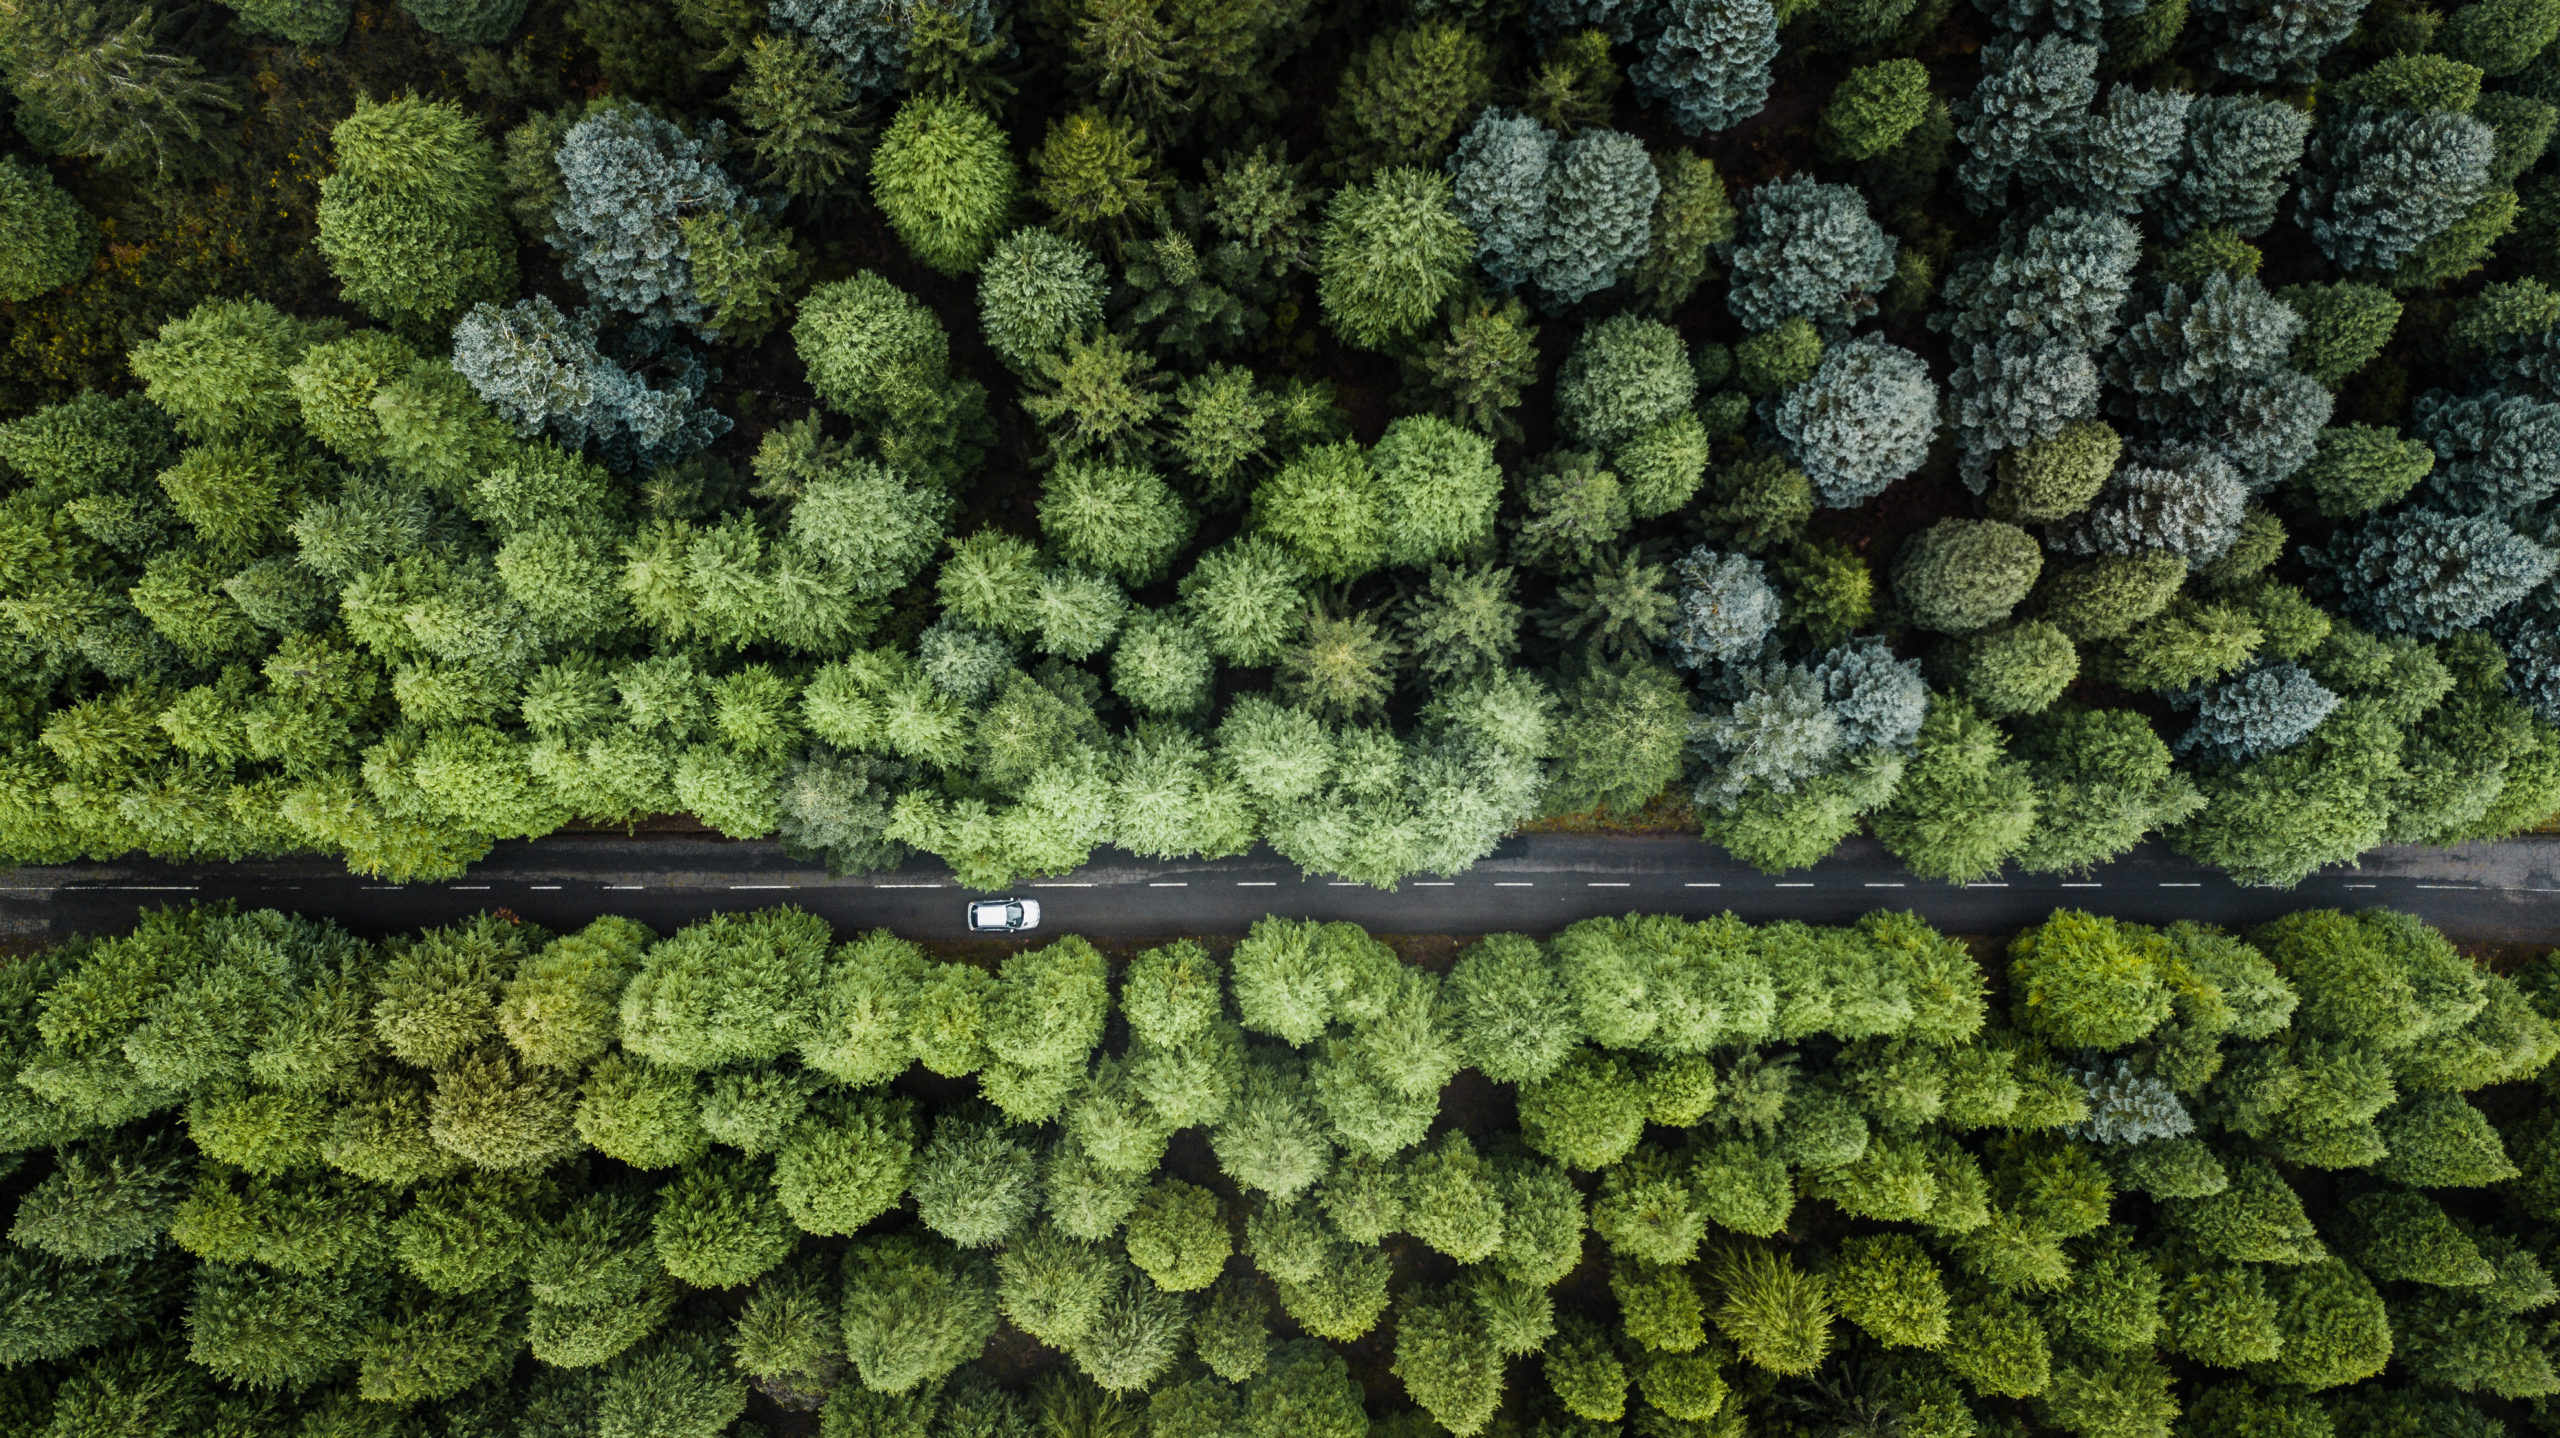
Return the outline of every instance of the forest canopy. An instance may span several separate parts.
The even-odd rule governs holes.
[[[1837,927],[1630,916],[1473,940],[1426,968],[1350,924],[1264,918],[1245,937],[1106,952],[1072,935],[980,963],[943,959],[885,931],[841,935],[794,908],[717,915],[665,936],[612,916],[557,935],[498,913],[374,942],[313,919],[203,905],[34,952],[2,968],[0,1432],[58,1438],[114,1433],[604,1438],[1169,1435],[1576,1434],[1705,1438],[1879,1431],[1942,1438],[2061,1432],[2084,1438],[2344,1438],[2544,1431],[2560,1166],[2549,1066],[2560,1051],[2560,954],[2497,973],[2407,915],[2306,910],[2243,933],[2059,913],[2008,940],[1996,983],[1967,945],[1890,911]]]
[[[1289,0],[241,0],[230,8],[25,0],[0,17],[0,317],[0,860],[326,854],[393,881],[454,875],[498,840],[683,817],[853,872],[932,854],[977,888],[1073,869],[1104,844],[1143,858],[1225,857],[1261,842],[1306,870],[1376,885],[1465,868],[1522,825],[1690,827],[1768,871],[1797,868],[1866,833],[1925,878],[2080,871],[2153,838],[2246,882],[2288,884],[2377,845],[2501,838],[2560,812],[2560,184],[2544,158],[2560,119],[2555,0],[2214,0],[1402,0],[1376,7]]]

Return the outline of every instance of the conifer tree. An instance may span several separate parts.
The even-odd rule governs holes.
[[[72,283],[86,271],[97,249],[96,223],[49,176],[13,158],[0,166],[0,241],[9,257],[0,274],[0,299],[18,303]]]
[[[323,184],[318,219],[319,244],[337,272],[348,300],[377,318],[411,332],[440,332],[474,303],[503,300],[517,287],[513,241],[501,212],[497,155],[475,121],[452,105],[404,97],[380,105],[362,104],[332,132],[338,168]]]

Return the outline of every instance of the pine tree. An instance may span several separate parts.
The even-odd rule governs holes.
[[[0,164],[0,251],[9,256],[0,272],[0,299],[18,303],[73,283],[88,270],[96,252],[98,235],[95,222],[46,174],[14,158]]]
[[[1873,336],[1828,349],[1810,379],[1780,398],[1772,421],[1825,507],[1844,508],[1863,503],[1920,466],[1937,426],[1938,394],[1919,357]]]
[[[363,103],[332,132],[338,169],[322,183],[318,222],[319,244],[337,272],[347,299],[378,319],[418,332],[440,332],[472,304],[501,300],[517,288],[513,242],[501,210],[497,156],[475,120],[454,106],[406,97],[379,105]]]
[[[2395,110],[2354,110],[2314,134],[2297,197],[2297,216],[2322,252],[2344,269],[2359,275],[2389,271],[2453,224],[2484,196],[2495,145],[2494,131],[2465,114]]]
[[[963,98],[918,96],[902,105],[875,150],[871,167],[872,197],[911,252],[924,264],[945,274],[963,274],[979,268],[1013,211],[1019,181],[1002,132],[987,114]]]
[[[1329,204],[1317,259],[1319,298],[1328,322],[1346,342],[1376,349],[1419,330],[1457,289],[1463,267],[1474,250],[1474,238],[1454,208],[1448,179],[1439,175],[1407,168],[1384,169],[1370,184],[1345,186]]]
[[[92,8],[55,0],[18,11],[7,24],[6,58],[0,69],[21,107],[21,125],[42,152],[95,157],[112,170],[164,180],[189,177],[226,153],[227,140],[218,127],[242,106],[236,87],[205,75],[197,59],[160,47],[156,16],[147,9],[118,20]]]
[[[1743,205],[1737,239],[1728,262],[1732,278],[1728,307],[1752,331],[1768,330],[1791,318],[1804,317],[1824,327],[1844,327],[1875,310],[1875,296],[1893,276],[1894,243],[1868,216],[1864,199],[1850,186],[1824,184],[1796,175],[1761,187]]]
[[[2289,105],[2256,96],[2213,96],[2200,99],[2188,111],[2183,150],[2170,185],[2155,196],[2152,205],[2173,232],[2181,234],[2208,227],[2228,227],[2244,238],[2261,234],[2272,224],[2287,176],[2299,162],[2311,130],[2310,118]]]
[[[869,128],[857,122],[848,81],[808,40],[791,33],[759,35],[744,55],[744,72],[729,91],[729,101],[748,133],[747,145],[763,174],[797,200],[817,201],[835,192],[855,166],[857,146]]]
[[[1771,83],[1770,64],[1778,52],[1776,12],[1763,0],[1680,0],[1668,7],[1663,28],[1641,43],[1642,55],[1628,70],[1639,97],[1649,103],[1667,103],[1673,123],[1689,136],[1727,128],[1757,113],[1765,105]]]

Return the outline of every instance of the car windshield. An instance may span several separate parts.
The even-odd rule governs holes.
[[[1009,902],[1003,906],[1004,916],[1008,923],[1019,923],[1023,915],[1022,906],[1017,902]]]

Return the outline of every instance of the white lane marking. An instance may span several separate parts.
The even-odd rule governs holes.
[[[2422,884],[2412,886],[2419,889],[2463,891],[2476,891],[2482,887],[2478,885],[2448,884]]]
[[[2347,883],[2342,886],[2351,889],[2372,889],[2378,887],[2374,884],[2370,883]]]
[[[636,891],[645,890],[646,885],[615,885],[601,886],[607,891]]]
[[[1873,888],[1896,888],[1907,887],[1904,882],[1867,882],[1862,886]]]
[[[1414,887],[1445,887],[1454,886],[1454,881],[1414,881]]]
[[[1721,886],[1720,882],[1686,882],[1683,887],[1717,888]]]
[[[1236,881],[1236,887],[1271,887],[1276,886],[1276,881]]]
[[[2186,881],[2182,882],[2162,882],[2157,885],[2160,887],[2200,887],[2200,881]]]
[[[1586,887],[1629,887],[1631,883],[1620,881],[1588,881]]]
[[[896,884],[881,884],[874,887],[886,889],[938,889],[945,886],[935,883],[898,883]],[[1035,887],[1048,887],[1044,885],[1035,885]]]
[[[1149,887],[1188,887],[1187,881],[1151,881]]]
[[[2101,883],[2093,882],[2066,882],[2059,885],[2059,887],[2068,889],[2087,888],[2101,888],[2105,886]]]
[[[1328,886],[1335,887],[1366,887],[1357,881],[1328,881]]]
[[[1530,881],[1496,881],[1494,887],[1533,887],[1534,883]]]
[[[1050,882],[1035,882],[1028,886],[1035,888],[1084,888],[1095,887],[1094,883],[1087,881],[1054,881]],[[916,886],[917,887],[941,887],[937,885]],[[901,887],[899,886],[882,886],[886,887]]]
[[[728,886],[732,890],[789,890],[795,886],[787,884],[733,884]]]
[[[486,885],[449,885],[449,889],[455,891],[487,891],[492,886]]]
[[[394,886],[361,886],[360,891],[367,892],[399,892],[403,886],[392,885]]]
[[[1794,882],[1781,882],[1774,884],[1774,887],[1783,888],[1812,888],[1816,885],[1809,881],[1798,881]]]
[[[72,886],[0,886],[0,892],[26,892],[47,893],[59,890],[68,891],[79,891]]]
[[[123,886],[103,886],[115,891],[142,892],[194,892],[197,886],[141,886],[125,885]]]
[[[559,891],[563,886],[554,884],[556,885],[534,885],[528,886],[535,891]]]
[[[1990,882],[1968,882],[1962,887],[1971,888],[1979,887],[1986,888],[2005,888],[2010,886],[2006,881],[1992,881]]]

